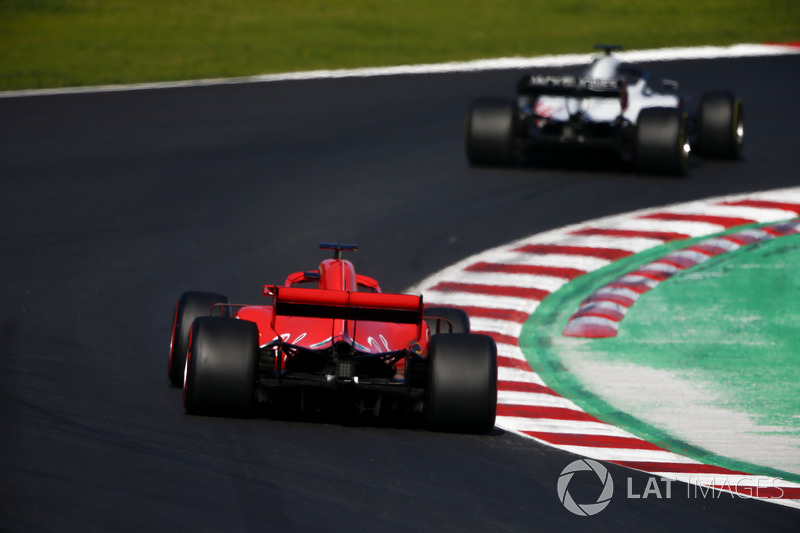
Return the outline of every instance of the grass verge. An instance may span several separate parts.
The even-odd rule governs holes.
[[[59,87],[237,76],[308,70],[427,63],[497,57],[586,52],[597,42],[622,44],[629,49],[797,40],[800,30],[800,3],[795,0],[667,0],[656,2],[645,0],[485,0],[191,0],[0,0],[0,90]]]

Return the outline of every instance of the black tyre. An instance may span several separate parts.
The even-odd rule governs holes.
[[[189,291],[183,293],[177,300],[173,317],[172,336],[170,344],[170,354],[168,368],[168,376],[171,383],[177,387],[183,387],[185,365],[189,340],[189,331],[192,323],[197,317],[210,315],[212,306],[219,303],[228,304],[228,298],[222,295],[212,293],[195,291]],[[227,317],[228,307],[221,307],[217,314]]]
[[[256,323],[231,318],[213,317],[200,317],[195,320],[192,326],[184,387],[184,407],[189,414],[211,414],[233,416],[247,416],[253,404],[259,354],[258,329]]]
[[[641,172],[652,174],[683,175],[687,171],[686,128],[686,119],[682,111],[676,108],[645,108],[640,112],[637,123],[636,142],[636,152],[638,168]]]
[[[468,315],[463,309],[447,307],[426,307],[424,311],[424,316],[432,335],[438,333],[470,333],[470,320]]]
[[[488,433],[494,427],[497,399],[497,356],[495,343],[491,337],[474,334],[447,334],[432,336],[429,348],[429,363],[424,407],[427,426],[430,430],[480,434]]]
[[[466,155],[471,165],[510,165],[513,161],[514,146],[517,117],[516,105],[510,101],[499,99],[479,99],[472,104],[466,120],[465,133]]]
[[[734,160],[740,158],[742,152],[744,132],[744,109],[741,101],[734,93],[726,91],[705,93],[701,98],[697,112],[697,144],[699,153],[704,157]]]

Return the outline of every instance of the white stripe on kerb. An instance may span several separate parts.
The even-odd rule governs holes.
[[[626,221],[619,221],[614,224],[597,227],[611,229],[621,229],[644,232],[642,231],[669,233],[676,233],[688,235],[690,237],[697,237],[725,230],[723,225],[702,222],[688,221],[662,220],[650,218],[634,218]]]
[[[521,349],[520,350],[517,346],[513,346],[508,344],[498,342],[496,343],[498,355],[522,361],[526,361],[527,360],[524,355]]]
[[[504,405],[518,405],[544,407],[566,408],[577,412],[584,413],[579,407],[571,401],[556,395],[544,393],[536,393],[516,391],[498,391],[498,396],[497,403]]]
[[[471,330],[474,332],[493,332],[518,338],[521,332],[524,323],[493,318],[475,317],[470,316]]]
[[[497,421],[498,426],[516,431],[527,431],[547,433],[573,434],[582,435],[597,435],[636,439],[634,435],[624,430],[603,422],[560,420],[556,419],[498,416]]]
[[[506,381],[522,383],[530,383],[543,386],[546,386],[543,380],[536,374],[530,370],[526,370],[515,368],[500,366],[498,368],[498,381]]]
[[[591,248],[597,248],[617,250],[621,250],[636,253],[664,244],[662,240],[639,237],[626,237],[595,235],[570,235],[552,242],[556,245],[577,246]]]
[[[480,285],[488,285],[504,287],[527,288],[540,289],[550,292],[554,292],[563,286],[567,281],[565,278],[528,274],[493,272],[481,272],[465,271],[459,277],[457,281],[461,283]]]
[[[497,296],[486,294],[482,294],[466,292],[445,292],[427,290],[423,292],[424,302],[431,303],[464,307],[478,307],[486,309],[501,310],[523,311],[529,314],[533,312],[538,305],[538,301],[523,297]]]
[[[686,464],[687,463],[697,463],[697,461],[666,451],[641,449],[619,448],[604,448],[592,446],[562,445],[555,445],[548,443],[550,445],[560,449],[584,456],[599,460],[612,461],[658,462],[665,462]]]
[[[795,212],[778,209],[728,205],[718,205],[703,203],[693,203],[680,206],[665,209],[665,211],[672,213],[685,214],[693,214],[705,216],[713,216],[742,218],[752,220],[756,222],[771,222],[780,220],[793,218],[797,216]]]

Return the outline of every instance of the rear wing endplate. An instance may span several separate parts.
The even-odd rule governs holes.
[[[263,291],[264,296],[272,296],[274,300],[274,315],[365,321],[371,321],[420,325],[423,320],[423,310],[422,295],[410,295],[363,292],[353,292],[265,285]]]

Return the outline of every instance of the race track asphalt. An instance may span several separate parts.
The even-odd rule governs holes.
[[[518,71],[311,81],[0,99],[0,531],[350,531],[529,531],[540,528],[610,530],[791,530],[800,515],[793,509],[724,495],[700,497],[678,490],[669,498],[626,498],[626,479],[641,492],[648,476],[609,465],[616,484],[611,505],[596,517],[575,517],[558,502],[556,480],[574,456],[497,429],[487,437],[437,434],[410,427],[346,426],[334,423],[206,418],[184,415],[178,390],[167,385],[166,369],[173,304],[181,290],[202,289],[226,293],[233,301],[259,303],[261,284],[279,282],[291,271],[313,268],[325,255],[316,248],[319,241],[357,242],[362,250],[353,258],[359,271],[378,278],[386,291],[401,291],[426,276],[473,253],[544,230],[623,211],[724,194],[796,185],[800,166],[799,106],[800,56],[650,64],[654,77],[680,79],[683,92],[735,87],[744,100],[747,114],[745,160],[737,163],[695,162],[687,179],[642,177],[631,173],[582,169],[474,169],[465,164],[462,125],[469,100],[480,95],[511,95]]]

